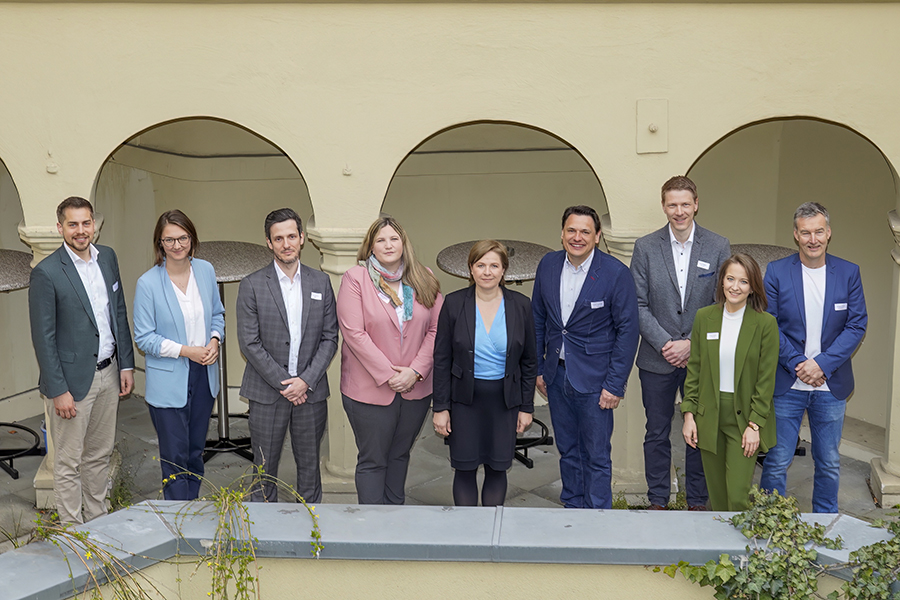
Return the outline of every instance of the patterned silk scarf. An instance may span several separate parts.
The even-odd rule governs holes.
[[[382,291],[389,298],[391,303],[395,308],[402,305],[403,309],[403,313],[402,322],[411,321],[413,309],[413,291],[411,287],[401,282],[401,289],[403,297],[402,302],[395,292],[388,283],[393,282],[401,281],[404,271],[404,266],[402,263],[396,272],[392,273],[386,270],[375,257],[373,253],[365,262],[360,261],[360,265],[366,267],[371,279],[377,290]]]

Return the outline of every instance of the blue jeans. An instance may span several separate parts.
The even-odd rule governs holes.
[[[813,494],[812,499],[813,513],[837,513],[840,472],[840,461],[839,446],[841,441],[846,402],[838,399],[829,391],[801,391],[792,389],[781,395],[776,395],[773,400],[776,421],[777,445],[768,451],[764,463],[760,486],[767,490],[776,490],[783,496],[786,492],[787,469],[792,462],[804,411],[808,414],[812,440],[811,450],[815,466]]]
[[[599,392],[581,393],[574,389],[566,376],[565,368],[561,366],[556,371],[553,383],[548,386],[548,398],[555,439],[560,456],[560,472],[562,483],[561,501],[566,508],[585,508],[612,509],[610,440],[613,429],[613,410],[599,408]]]

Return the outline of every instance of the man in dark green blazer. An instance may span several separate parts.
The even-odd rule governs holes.
[[[50,430],[55,450],[53,459],[54,487],[58,514],[62,523],[82,523],[107,513],[106,497],[109,461],[114,446],[118,397],[126,395],[133,389],[133,348],[116,254],[111,248],[91,244],[95,229],[92,205],[83,198],[69,197],[57,208],[58,230],[64,241],[60,248],[32,269],[29,293],[29,304],[32,338],[40,369],[39,387],[46,400]]]

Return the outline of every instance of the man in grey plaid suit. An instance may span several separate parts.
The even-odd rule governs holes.
[[[274,263],[244,278],[240,284],[236,307],[239,346],[247,361],[240,393],[249,400],[249,425],[255,465],[265,473],[263,484],[252,491],[252,501],[277,502],[277,487],[271,479],[277,477],[279,462],[286,432],[290,427],[292,448],[297,469],[296,491],[309,502],[319,502],[322,497],[319,448],[326,424],[329,389],[326,370],[337,349],[338,333],[335,300],[329,276],[299,263],[304,237],[300,218],[293,209],[284,208],[271,212],[265,219],[266,244],[274,252]]]

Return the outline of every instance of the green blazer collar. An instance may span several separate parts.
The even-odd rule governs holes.
[[[734,386],[737,390],[743,367],[745,363],[751,342],[759,325],[760,314],[748,305],[744,312],[735,352],[734,381]],[[718,403],[720,382],[719,378],[720,368],[719,354],[723,312],[723,307],[717,306],[708,316],[706,347],[707,345],[707,358],[711,367],[711,374],[715,383],[715,392]],[[709,333],[716,333],[715,339],[710,339]]]

